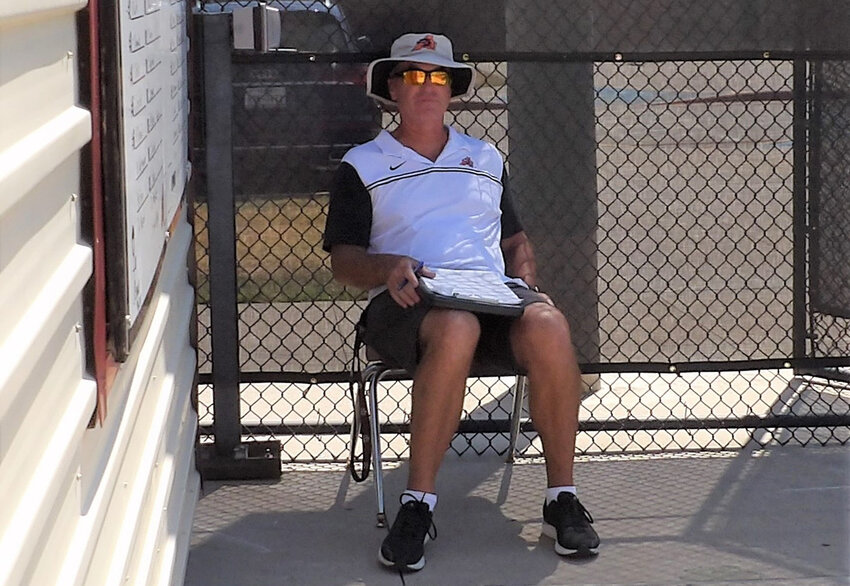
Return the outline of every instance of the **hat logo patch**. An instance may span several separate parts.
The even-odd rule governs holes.
[[[428,34],[417,42],[413,47],[412,51],[417,51],[423,49],[436,50],[436,43],[432,34]]]
[[[474,164],[471,158],[469,157],[465,157],[460,163],[461,166],[469,166],[470,168],[474,168]]]

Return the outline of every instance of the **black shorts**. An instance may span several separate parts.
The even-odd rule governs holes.
[[[361,320],[365,327],[364,342],[381,356],[383,361],[395,368],[405,368],[412,376],[421,357],[421,351],[418,334],[421,323],[432,306],[425,298],[415,306],[403,308],[394,301],[388,292],[384,291],[370,302]],[[517,317],[476,313],[481,327],[481,333],[473,364],[473,375],[507,375],[517,372],[517,364],[510,345],[510,326]],[[545,296],[521,286],[508,284],[521,301],[523,307],[536,302],[546,302]]]

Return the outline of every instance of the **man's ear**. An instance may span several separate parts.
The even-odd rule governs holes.
[[[388,93],[391,99],[395,102],[397,101],[395,88],[395,84],[391,78],[389,81],[388,79]]]

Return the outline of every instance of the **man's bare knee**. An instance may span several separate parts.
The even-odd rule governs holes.
[[[573,353],[573,346],[569,324],[564,315],[556,308],[546,304],[538,303],[527,307],[521,319],[515,322],[511,334],[511,342],[515,353],[521,365],[527,367],[534,358],[542,358],[546,356],[556,356],[561,357]]]
[[[522,317],[516,325],[515,330],[519,337],[528,340],[539,338],[550,340],[559,339],[570,341],[570,330],[568,322],[564,315],[556,308],[540,302],[527,307]]]

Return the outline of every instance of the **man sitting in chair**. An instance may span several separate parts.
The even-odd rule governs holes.
[[[382,564],[402,570],[420,570],[424,565],[424,544],[430,534],[437,500],[436,476],[460,420],[467,379],[472,363],[499,364],[528,373],[530,416],[543,444],[548,485],[543,508],[543,532],[553,538],[556,553],[591,552],[600,544],[590,515],[577,498],[572,474],[581,388],[580,374],[567,320],[546,295],[537,292],[535,262],[531,245],[513,209],[503,159],[494,146],[460,133],[443,123],[450,101],[472,95],[475,70],[472,66],[454,61],[450,39],[436,34],[404,34],[393,43],[389,57],[371,62],[367,74],[367,95],[398,108],[401,123],[392,132],[382,131],[375,139],[346,152],[331,191],[324,246],[330,252],[334,278],[344,284],[370,290],[365,317],[365,342],[389,364],[406,368],[413,378],[408,486],[401,496],[401,508],[378,553]],[[475,269],[496,272],[522,301],[523,313],[517,318],[435,307],[419,296],[419,279],[432,278],[439,269]]]

